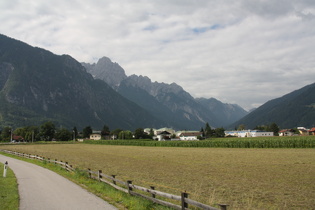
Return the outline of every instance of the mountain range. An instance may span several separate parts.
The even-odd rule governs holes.
[[[133,130],[137,128],[151,128],[170,127],[181,130],[198,130],[207,123],[214,127],[233,127],[240,124],[244,124],[249,128],[260,125],[276,122],[280,127],[310,126],[314,124],[315,108],[314,84],[310,85],[279,98],[270,101],[250,113],[235,104],[223,103],[214,98],[194,98],[180,86],[174,83],[170,84],[153,82],[148,77],[135,75],[127,76],[124,69],[118,64],[113,62],[108,57],[103,57],[93,64],[81,63],[68,55],[56,55],[44,49],[38,48],[0,34],[0,127],[9,126],[17,127],[32,125],[39,125],[44,122],[51,121],[61,127],[71,128],[75,126],[80,129],[89,125],[94,129],[100,129],[105,125],[109,126],[111,130],[117,128]]]
[[[134,129],[138,127],[144,127],[163,126],[163,122],[155,118],[148,112],[119,94],[103,81],[94,79],[79,62],[68,55],[56,55],[46,50],[30,46],[21,42],[0,34],[0,126],[11,126],[16,127],[32,125],[39,125],[46,121],[52,121],[58,126],[70,128],[76,126],[80,129],[87,126],[91,126],[96,129],[101,129],[105,124],[114,128]]]
[[[112,62],[108,57],[103,57],[95,64],[81,63],[94,78],[103,80],[124,97],[132,101],[148,111],[157,118],[165,121],[165,126],[167,126],[184,129],[198,129],[198,130],[208,122],[213,127],[224,127],[241,118],[247,114],[246,110],[235,104],[225,104],[213,98],[209,99],[200,98],[195,99],[180,86],[175,83],[169,84],[154,82],[149,78],[145,76],[139,76],[135,75],[127,76],[123,68],[118,64]]]

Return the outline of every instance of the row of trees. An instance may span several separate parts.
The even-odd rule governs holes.
[[[0,132],[0,141],[9,141],[14,140],[17,138],[21,138],[18,140],[33,141],[53,141],[51,140],[66,141],[73,140],[79,138],[89,138],[93,131],[92,127],[90,126],[83,128],[82,132],[79,132],[75,126],[71,131],[65,128],[56,128],[55,124],[51,122],[46,122],[39,126],[30,126],[22,127],[15,129],[10,128],[12,127],[4,127]],[[131,138],[140,139],[145,139],[152,138],[154,134],[152,129],[149,136],[141,127],[137,129],[133,132],[128,130],[116,129],[111,132],[107,125],[104,125],[101,131],[101,135],[105,138],[109,136],[113,135],[120,139],[133,139]]]
[[[74,137],[78,135],[78,132],[75,126],[72,131],[67,130],[69,129],[63,128],[56,128],[55,124],[51,122],[46,122],[39,126],[30,126],[22,127],[15,129],[14,129],[10,127],[4,127],[0,132],[0,141],[22,140],[29,141],[51,141],[55,139],[58,140],[63,141],[67,141],[74,138]]]
[[[204,128],[201,128],[200,132],[202,133],[203,138],[220,137],[224,137],[225,135],[225,129],[221,127],[222,128],[216,128],[212,129],[210,125],[208,124],[210,123],[206,123]]]
[[[30,126],[18,128],[13,130],[12,128],[8,127],[3,128],[0,132],[0,141],[9,141],[13,139],[18,136],[18,137],[28,141],[50,141],[54,140],[65,141],[73,140],[79,138],[89,138],[90,134],[92,134],[93,130],[91,126],[88,126],[83,129],[82,132],[78,132],[77,128],[75,127],[71,130],[64,128],[56,128],[55,124],[51,122],[46,122],[39,126]],[[150,130],[150,134],[145,133],[143,128],[138,128],[133,132],[129,130],[116,129],[111,132],[107,125],[104,125],[101,131],[101,135],[105,138],[109,136],[115,136],[119,139],[152,139],[154,135],[153,129]],[[218,128],[212,129],[208,122],[206,123],[204,128],[203,126],[200,131],[201,135],[199,139],[211,138],[216,137],[225,137],[225,128]],[[256,126],[255,129],[260,130],[270,131],[277,135],[279,131],[279,127],[274,123],[268,125],[260,126]],[[245,126],[241,124],[237,130],[244,130]]]

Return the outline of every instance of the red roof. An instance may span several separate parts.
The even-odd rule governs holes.
[[[23,140],[25,139],[21,136],[13,135],[12,138],[14,140],[20,140],[18,141]]]

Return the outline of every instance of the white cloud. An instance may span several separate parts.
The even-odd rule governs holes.
[[[134,74],[148,76],[154,81],[171,83],[176,82],[195,97],[214,97],[225,102],[236,103],[246,108],[251,108],[255,105],[264,103],[268,100],[275,98],[311,83],[315,80],[314,66],[315,62],[315,31],[314,27],[315,19],[315,4],[313,0],[286,0],[274,1],[262,0],[258,1],[244,0],[237,1],[199,0],[195,1],[179,0],[150,1],[146,0],[129,1],[125,0],[100,0],[88,1],[78,0],[74,1],[50,0],[45,1],[35,0],[24,1],[20,0],[12,0],[0,2],[0,9],[1,33],[26,42],[32,45],[42,47],[59,54],[69,54],[80,61],[89,62],[94,62],[102,56],[107,56],[122,66],[128,75]]]

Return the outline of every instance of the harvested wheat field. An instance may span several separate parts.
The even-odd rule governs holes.
[[[133,146],[120,146],[77,144],[51,144],[49,145],[8,145],[0,147],[2,149],[7,149],[67,161],[76,167],[83,169],[101,170],[106,174],[110,175],[114,174],[121,180],[133,180],[134,184],[146,187],[153,186],[158,190],[178,195],[185,190],[189,193],[190,198],[213,206],[216,202],[230,204],[229,209],[312,209],[315,205],[315,149],[262,149],[196,148],[141,147]]]

